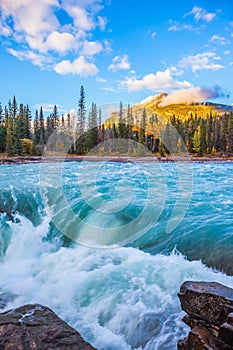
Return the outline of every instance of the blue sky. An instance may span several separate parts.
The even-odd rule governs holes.
[[[147,0],[142,1],[125,0],[0,0],[0,34],[1,42],[0,51],[1,63],[0,67],[1,85],[0,100],[4,106],[15,93],[18,102],[28,103],[32,110],[42,105],[45,111],[49,111],[53,105],[57,104],[60,111],[68,111],[73,108],[77,109],[80,85],[85,85],[87,105],[94,101],[99,105],[122,102],[136,103],[150,95],[164,91],[170,93],[169,103],[179,99],[208,100],[229,104],[233,104],[233,52],[232,48],[233,36],[233,2],[229,0],[196,1],[190,0],[157,1]]]

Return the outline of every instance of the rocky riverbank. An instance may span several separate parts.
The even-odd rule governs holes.
[[[0,158],[0,164],[19,164],[40,163],[41,161],[46,162],[60,162],[64,161],[68,162],[72,161],[76,161],[80,162],[84,160],[87,161],[99,162],[104,161],[127,162],[188,162],[218,162],[220,163],[225,162],[229,163],[233,162],[233,158],[229,157],[209,157],[205,156],[201,157],[177,156],[170,156],[166,157],[154,156],[134,157],[125,155],[119,156],[113,155],[115,156],[104,156],[86,155],[88,156],[70,155],[65,156],[59,155],[53,156],[47,156],[43,157],[39,156],[23,156],[9,157],[5,156]]]
[[[218,283],[200,282],[185,282],[181,287],[178,294],[181,304],[182,309],[188,314],[182,319],[191,329],[191,330],[187,338],[178,342],[178,350],[233,350],[233,289],[227,287]]]
[[[36,304],[31,305],[26,305],[16,309],[10,310],[0,314],[0,349],[15,350],[76,350],[95,350],[92,346],[85,341],[78,332],[61,319],[50,309],[44,306]]]

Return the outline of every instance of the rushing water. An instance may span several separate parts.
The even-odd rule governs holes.
[[[78,330],[96,349],[115,350],[142,349],[149,350],[176,349],[177,340],[187,335],[187,328],[181,321],[183,314],[180,309],[177,293],[182,282],[189,280],[218,281],[233,288],[233,164],[222,163],[174,164],[145,163],[137,165],[133,163],[71,163],[50,165],[1,165],[0,170],[0,293],[6,300],[6,309],[29,303],[39,303],[49,306],[61,317]],[[60,174],[60,183],[55,175]]]

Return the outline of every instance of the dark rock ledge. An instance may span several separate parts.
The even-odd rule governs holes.
[[[233,289],[227,287],[218,283],[212,282],[185,282],[181,287],[178,294],[181,304],[182,309],[188,314],[184,316],[183,321],[190,326],[191,330],[187,338],[178,342],[178,350],[233,350]]]
[[[31,305],[26,305],[0,314],[0,350],[79,350],[94,350],[94,348],[84,340],[78,332],[63,321],[50,309],[44,306],[36,304]]]

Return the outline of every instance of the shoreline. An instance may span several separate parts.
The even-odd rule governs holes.
[[[63,162],[61,161],[70,162],[74,161],[81,162],[83,161],[100,162],[104,161],[121,162],[125,163],[130,162],[134,163],[141,162],[160,162],[164,163],[177,162],[196,162],[200,163],[202,162],[225,163],[233,163],[233,157],[225,157],[227,156],[219,157],[211,157],[205,156],[201,157],[189,156],[170,156],[166,157],[158,156],[143,156],[139,157],[122,155],[124,156],[108,156],[110,155],[102,156],[93,156],[89,155],[85,156],[77,155],[69,155],[65,156],[55,155],[49,156],[28,156],[0,157],[0,165],[7,164],[29,164],[45,162]]]

